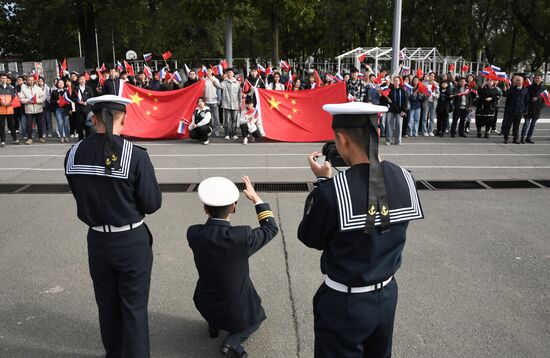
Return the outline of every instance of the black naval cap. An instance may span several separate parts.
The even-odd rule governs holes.
[[[376,215],[380,214],[382,234],[389,231],[390,219],[389,210],[384,179],[379,159],[379,150],[378,113],[388,112],[387,107],[360,102],[349,102],[351,103],[333,104],[325,104],[322,109],[333,115],[332,129],[363,129],[365,144],[365,150],[369,157],[369,180],[365,232],[368,233],[375,229]]]
[[[118,111],[126,113],[126,105],[133,103],[130,99],[114,95],[101,95],[103,96],[93,97],[86,102],[91,105],[94,113],[101,113],[101,120],[105,126],[104,160],[105,169],[107,173],[110,173],[113,168],[117,170],[120,166],[116,152],[115,143],[112,137],[113,135],[113,123],[114,115],[113,111]]]

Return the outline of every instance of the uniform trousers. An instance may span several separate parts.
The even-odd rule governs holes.
[[[381,289],[364,293],[345,293],[334,290],[323,284],[318,290],[313,300],[315,343],[314,358],[380,358],[391,357],[393,329],[398,293],[397,283],[394,278],[390,283]]]
[[[447,111],[443,110],[444,111],[439,110],[438,112],[437,110],[437,133],[440,135],[444,135],[447,129],[449,115]]]
[[[533,134],[536,123],[540,116],[541,109],[539,108],[530,108],[528,112],[527,116],[525,116],[525,120],[524,124],[522,128],[521,135],[522,138],[530,139]]]
[[[256,331],[258,330],[262,323],[261,321],[249,327],[240,332],[230,332],[223,342],[224,345],[228,345],[233,348],[240,353],[245,349],[240,345],[244,342]]]
[[[99,312],[100,331],[107,358],[146,358],[150,357],[148,314],[147,310],[149,295],[151,273],[153,260],[152,248],[152,236],[146,225],[143,224],[132,230],[116,233],[107,233],[99,232],[89,229],[87,238],[88,248],[89,267]]]

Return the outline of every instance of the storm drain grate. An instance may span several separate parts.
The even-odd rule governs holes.
[[[416,181],[417,190],[468,190],[491,189],[535,189],[550,188],[550,180],[435,180],[431,181],[425,180]],[[18,184],[6,183],[0,185],[0,194],[66,194],[71,192],[68,184]],[[261,192],[309,192],[313,187],[312,183],[302,182],[260,182],[254,184],[256,191]],[[160,190],[165,193],[183,193],[196,192],[198,188],[198,183],[160,183]],[[242,191],[245,187],[244,183],[236,183],[238,189]]]
[[[527,180],[484,180],[483,182],[490,187],[494,189],[519,189],[540,188],[537,185]]]
[[[471,180],[464,180],[462,181],[429,181],[429,184],[436,190],[458,190],[479,189],[487,189],[477,181]]]
[[[33,184],[27,186],[18,192],[20,193],[29,194],[55,194],[57,193],[62,194],[69,193],[70,189],[68,184]]]
[[[192,184],[184,183],[162,183],[160,184],[159,184],[161,192],[167,192],[171,193],[178,192],[188,192]]]
[[[534,181],[541,185],[547,188],[550,188],[550,180],[536,180]]]

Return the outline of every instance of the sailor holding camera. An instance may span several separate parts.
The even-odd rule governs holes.
[[[312,153],[309,157],[309,163],[312,171],[318,179],[316,187],[307,198],[303,218],[298,229],[298,239],[307,246],[323,251],[321,258],[321,269],[326,279],[313,298],[314,311],[315,357],[391,357],[392,337],[397,298],[397,284],[394,276],[401,264],[401,254],[404,247],[408,221],[422,219],[423,215],[413,177],[407,170],[387,161],[379,162],[378,151],[379,140],[377,113],[387,111],[386,107],[357,102],[352,103],[324,105],[323,109],[332,114],[336,148],[339,155],[350,168],[331,178],[331,165],[327,160],[322,166],[315,160],[321,153]]]

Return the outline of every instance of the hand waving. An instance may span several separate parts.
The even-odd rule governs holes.
[[[246,188],[243,192],[246,197],[255,204],[256,204],[261,201],[263,201],[261,199],[255,191],[251,181],[249,177],[247,176],[243,176],[243,180],[245,184]]]

